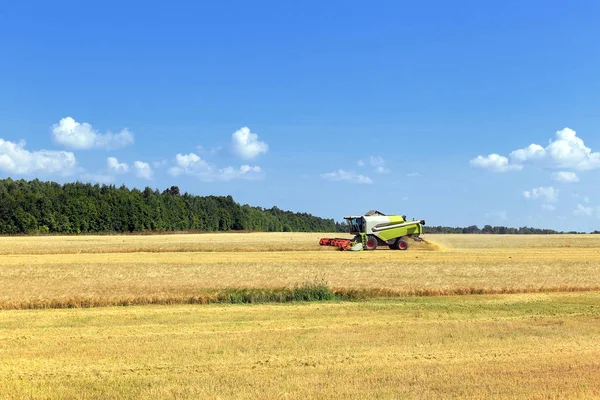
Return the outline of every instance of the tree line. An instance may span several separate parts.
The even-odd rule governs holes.
[[[61,184],[54,182],[44,182],[37,179],[29,180],[0,179],[0,234],[60,233],[65,234],[184,231],[188,230],[208,232],[238,230],[274,232],[349,232],[346,223],[318,217],[307,213],[297,213],[273,207],[265,209],[236,203],[231,196],[199,196],[181,192],[176,185],[161,191],[147,187],[143,190],[130,189],[125,186],[103,185],[77,182]],[[524,227],[517,228],[485,225],[482,229],[474,225],[466,227],[424,226],[424,233],[497,234],[550,234],[565,233],[553,230]]]
[[[586,233],[584,232],[577,232],[573,231],[569,232],[558,231],[550,229],[544,229],[529,227],[520,227],[518,228],[502,226],[497,226],[485,225],[482,229],[473,224],[473,226],[463,227],[431,226],[424,226],[424,233],[464,234],[562,234],[566,233],[571,234]],[[600,233],[596,231],[594,233]]]
[[[54,182],[15,180],[8,178],[0,180],[0,234],[55,233],[64,234],[159,231],[182,231],[186,230],[213,231],[245,230],[275,232],[332,232],[343,227],[332,219],[323,219],[307,213],[295,213],[274,207],[266,209],[236,203],[231,196],[199,196],[181,192],[176,185],[161,192],[148,186],[144,190],[130,189],[125,186],[103,185],[77,182],[62,184]]]

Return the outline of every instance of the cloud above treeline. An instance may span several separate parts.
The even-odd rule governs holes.
[[[332,172],[321,174],[321,177],[326,180],[333,181],[352,183],[359,184],[371,184],[373,183],[372,179],[366,176],[357,173],[353,171],[346,171],[342,169],[337,170]]]
[[[106,164],[106,171],[95,173],[97,174],[88,174],[88,180],[93,180],[94,177],[100,177],[103,181],[114,182],[116,174],[117,175],[125,174],[131,171],[138,178],[146,180],[152,180],[154,176],[154,172],[152,168],[148,163],[138,160],[134,161],[131,166],[125,162],[121,162],[115,157],[108,157]]]
[[[260,155],[268,152],[269,148],[268,144],[259,140],[257,134],[251,132],[248,127],[243,127],[232,134],[232,149],[235,155],[245,160],[250,160],[254,159]]]
[[[170,163],[167,172],[172,176],[190,176],[205,182],[220,181],[229,181],[237,179],[250,180],[255,180],[262,179],[264,175],[262,168],[258,165],[243,164],[238,167],[230,166],[220,167],[204,159],[199,155],[193,152],[186,154],[178,153]],[[253,160],[268,152],[269,148],[268,144],[260,140],[258,134],[251,132],[250,128],[243,127],[232,133],[230,147],[233,154],[244,161]],[[210,150],[209,154],[213,155],[219,152]],[[199,150],[203,150],[203,146],[196,146]]]
[[[563,182],[575,182],[579,180],[575,171],[586,171],[600,168],[600,153],[592,151],[576,133],[575,131],[569,128],[565,128],[556,132],[555,138],[545,147],[538,144],[531,144],[527,147],[515,150],[508,155],[508,157],[493,153],[486,156],[478,156],[470,161],[471,166],[490,170],[494,172],[520,171],[527,166],[535,166],[548,169],[564,170],[554,175],[555,180]]]
[[[517,149],[511,152],[506,156],[495,153],[490,154],[486,156],[480,155],[470,160],[470,166],[499,173],[517,172],[529,167],[533,167],[543,170],[550,171],[549,176],[553,181],[562,184],[575,184],[581,181],[579,173],[592,170],[600,169],[600,152],[596,152],[586,145],[582,138],[578,136],[575,130],[567,127],[556,132],[554,137],[549,140],[546,146],[534,143],[526,147]],[[559,189],[549,186],[541,186],[522,192],[524,199],[540,202],[543,210],[554,211],[559,198]],[[593,215],[595,208],[580,204],[573,214],[578,216]],[[582,197],[590,201],[587,196]]]
[[[52,134],[55,141],[67,148],[80,150],[97,149],[102,149],[111,150],[125,147],[134,143],[134,136],[126,127],[117,133],[109,132],[102,134],[93,129],[92,125],[86,122],[80,123],[76,121],[71,117],[67,117],[61,119],[57,124],[52,125]]]
[[[62,176],[68,176],[74,174],[77,170],[77,163],[75,155],[71,152],[50,150],[44,150],[30,151],[25,148],[26,144],[24,141],[17,143],[6,141],[0,138],[0,170],[12,174],[23,175],[46,174],[54,174]]]
[[[260,166],[252,166],[244,164],[239,167],[228,166],[223,168],[219,168],[204,160],[198,155],[193,152],[188,154],[177,154],[173,162],[173,166],[168,169],[168,173],[175,177],[183,175],[193,177],[206,182],[217,181],[229,181],[235,179],[244,179],[253,180],[262,178],[262,170]]]
[[[539,187],[523,192],[523,198],[530,200],[540,200],[547,203],[553,203],[558,201],[559,190],[551,186],[549,187]]]
[[[140,179],[149,180],[154,179],[156,170],[164,170],[172,176],[186,175],[205,181],[230,181],[236,179],[260,179],[265,176],[261,166],[244,163],[238,166],[229,166],[220,167],[203,159],[193,152],[185,154],[179,153],[171,160],[164,159],[150,163],[139,160],[128,163],[110,155],[106,160],[105,166],[94,172],[86,171],[78,166],[75,154],[71,151],[51,150],[28,150],[24,141],[16,143],[0,139],[0,171],[13,175],[29,176],[50,175],[68,176],[77,174],[82,180],[103,183],[113,183],[118,175],[131,174]],[[55,143],[70,150],[110,150],[122,148],[134,144],[134,135],[126,127],[117,133],[108,132],[100,133],[87,122],[77,122],[73,117],[64,117],[51,127],[51,134]],[[243,160],[253,160],[268,152],[269,146],[247,127],[242,127],[231,135],[230,147],[232,154]],[[221,147],[217,147],[207,153],[211,156],[217,155]],[[202,146],[195,146],[202,151]]]
[[[118,159],[114,157],[108,157],[107,160],[107,168],[111,171],[118,174],[125,173],[129,172],[129,168],[128,164],[124,163],[119,163]]]

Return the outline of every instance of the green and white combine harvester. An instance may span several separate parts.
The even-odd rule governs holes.
[[[413,220],[407,221],[406,216],[394,215],[386,215],[376,210],[372,210],[361,216],[349,216],[344,218],[349,226],[350,234],[355,235],[353,239],[335,238],[321,238],[319,245],[337,246],[342,250],[360,251],[361,250],[374,250],[380,246],[387,246],[391,249],[402,250],[407,250],[409,238],[418,241],[424,241],[420,236],[423,232],[424,220]]]

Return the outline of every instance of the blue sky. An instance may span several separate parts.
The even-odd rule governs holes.
[[[0,173],[4,177],[66,181],[82,180],[162,189],[174,185],[197,195],[231,194],[238,202],[307,212],[335,219],[373,209],[425,219],[433,225],[525,225],[568,230],[600,230],[600,97],[599,2],[536,1],[378,2],[327,1],[281,2],[135,2],[25,1],[4,6],[0,16]]]

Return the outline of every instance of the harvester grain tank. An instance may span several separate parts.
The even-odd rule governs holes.
[[[406,216],[396,215],[387,215],[375,210],[372,210],[361,216],[349,216],[344,218],[349,226],[349,233],[355,235],[353,239],[333,238],[324,238],[320,240],[320,245],[336,246],[343,250],[374,250],[380,246],[387,246],[391,249],[403,250],[407,250],[409,239],[420,241],[424,240],[419,236],[423,233],[424,220],[407,220]]]

